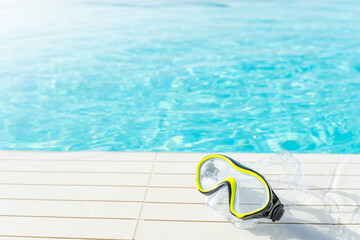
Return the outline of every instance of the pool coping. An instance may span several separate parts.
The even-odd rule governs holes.
[[[314,197],[305,206],[299,206],[293,218],[286,217],[284,221],[277,223],[261,223],[262,227],[251,230],[235,229],[228,221],[205,206],[203,197],[194,187],[195,168],[198,161],[209,153],[139,152],[112,152],[90,151],[63,152],[41,151],[10,151],[0,151],[0,216],[0,222],[4,227],[0,229],[0,239],[167,239],[217,239],[221,238],[238,239],[239,234],[249,239],[269,239],[276,236],[280,239],[290,237],[290,229],[299,229],[297,237],[302,237],[301,230],[324,237],[323,231],[330,231],[333,235],[345,230],[352,236],[358,236],[360,221],[349,213],[360,205],[360,189],[357,183],[360,179],[360,154],[293,154],[303,163],[305,178]],[[224,153],[238,160],[242,159],[246,162],[252,162],[276,155],[272,153]],[[330,194],[353,196],[345,205],[329,204],[321,199],[325,192]],[[342,208],[342,212],[330,217],[328,215]],[[340,214],[342,218],[338,223]]]

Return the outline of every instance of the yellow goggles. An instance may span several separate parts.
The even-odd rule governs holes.
[[[272,219],[273,222],[280,220],[284,212],[284,208],[279,199],[263,176],[257,172],[249,168],[242,165],[229,157],[222,155],[211,155],[204,158],[199,162],[196,175],[197,189],[202,193],[206,195],[211,195],[218,192],[221,189],[227,187],[228,191],[229,209],[231,214],[243,220],[262,218],[267,218]]]

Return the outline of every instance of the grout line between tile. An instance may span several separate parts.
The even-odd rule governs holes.
[[[275,222],[277,223],[269,222],[259,222],[256,224],[277,225],[331,225],[329,226],[338,225],[346,225],[344,226],[352,225],[359,226],[360,224],[360,223],[322,223],[316,222],[312,223],[306,222],[301,223],[300,221],[299,223],[293,222]],[[184,220],[164,219],[143,219],[144,221],[151,222],[169,222],[196,223],[231,223],[227,220],[213,220],[215,221],[209,220]]]
[[[107,202],[114,203],[141,203],[144,201],[138,201],[116,200],[90,200],[68,199],[47,199],[25,198],[0,198],[0,202],[5,200],[18,201],[36,201],[67,202],[92,202],[109,203]],[[167,205],[165,204],[182,205],[204,205],[204,202],[171,202],[165,201],[161,202],[157,201],[146,201],[143,203],[154,204],[160,204]],[[296,206],[323,206],[330,207],[335,206],[356,207],[360,207],[360,204],[299,204]],[[135,221],[138,218],[134,218]]]
[[[105,162],[109,162],[114,163],[112,162],[125,163],[132,162],[148,163],[153,161],[151,160],[107,160],[103,160],[79,159],[38,159],[28,159],[30,160],[22,159],[15,159],[8,158],[4,159],[0,159],[0,163],[6,161],[14,161],[33,162],[38,162],[36,161],[43,162],[98,162],[102,163]]]
[[[150,173],[148,172],[120,172],[110,171],[106,172],[96,171],[49,171],[43,170],[45,171],[24,170],[0,170],[0,173],[53,173],[58,174],[60,173],[73,174],[122,174],[127,175],[125,174],[138,175],[146,175]],[[153,172],[154,175],[170,175],[189,176],[193,176],[197,175],[195,173],[185,172]],[[326,173],[314,174],[310,174],[304,173],[304,176],[342,176],[359,177],[360,175],[360,174],[332,174]],[[280,174],[273,173],[263,174],[266,176],[276,176]],[[286,175],[288,174],[283,174]]]
[[[134,231],[133,238],[133,240],[135,240],[136,236],[136,235],[138,228],[142,213],[143,207],[146,201],[147,194],[151,180],[151,179],[153,172],[157,157],[157,155],[158,153],[156,152],[154,157],[152,166],[150,174],[147,185],[145,190],[144,197],[144,198],[141,205],[138,218],[136,224]]]
[[[149,174],[149,172],[110,172],[92,171],[51,171],[45,170],[41,171],[29,170],[0,170],[0,172],[9,173],[60,173],[79,174],[144,174]]]
[[[70,219],[84,219],[103,220],[119,220],[132,221],[138,219],[136,218],[131,218],[129,217],[125,218],[107,217],[96,217],[78,216],[56,216],[48,215],[50,216],[44,215],[28,215],[4,214],[0,214],[0,219],[1,217],[14,218],[51,218]]]
[[[105,162],[111,162],[126,163],[131,162],[146,163],[153,162],[150,160],[107,160],[109,159],[104,160],[100,160],[80,159],[67,159],[69,160],[63,159],[28,159],[30,160],[22,159],[15,159],[8,158],[4,159],[0,159],[0,163],[3,161],[21,161],[32,162],[36,161],[43,162],[59,162],[57,161],[64,162],[98,162],[102,163]],[[156,162],[163,163],[185,163],[194,164],[198,162],[197,160],[185,160],[181,161],[177,160],[159,160]],[[334,161],[326,162],[310,161],[312,162],[301,162],[301,164],[334,164],[339,163]],[[356,165],[360,164],[360,162],[345,161],[340,163],[345,164],[356,164]],[[241,161],[242,163],[247,164],[254,163],[254,161]]]
[[[0,235],[0,237],[13,238],[30,238],[47,239],[53,239],[70,240],[131,240],[129,239],[118,239],[100,238],[88,238],[70,237],[63,237],[45,236],[32,236],[14,235]]]

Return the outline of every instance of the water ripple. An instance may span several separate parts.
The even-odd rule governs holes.
[[[360,153],[360,14],[360,4],[356,1],[320,1],[302,2],[226,1],[220,3],[216,1],[156,1],[152,2],[136,1],[130,4],[123,1],[37,1],[17,6],[6,1],[0,3],[0,23],[0,149],[57,150],[172,151],[206,151],[273,152],[283,148],[296,152]],[[15,16],[22,16],[25,21],[19,22]]]

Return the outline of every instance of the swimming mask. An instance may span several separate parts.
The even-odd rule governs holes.
[[[198,164],[196,177],[197,189],[202,193],[206,195],[211,195],[226,187],[227,187],[228,191],[229,209],[232,215],[243,220],[266,218],[270,219],[274,222],[280,220],[284,212],[284,207],[277,196],[264,177],[259,173],[247,167],[224,155],[211,155],[202,159]],[[221,191],[225,193],[227,191]]]

